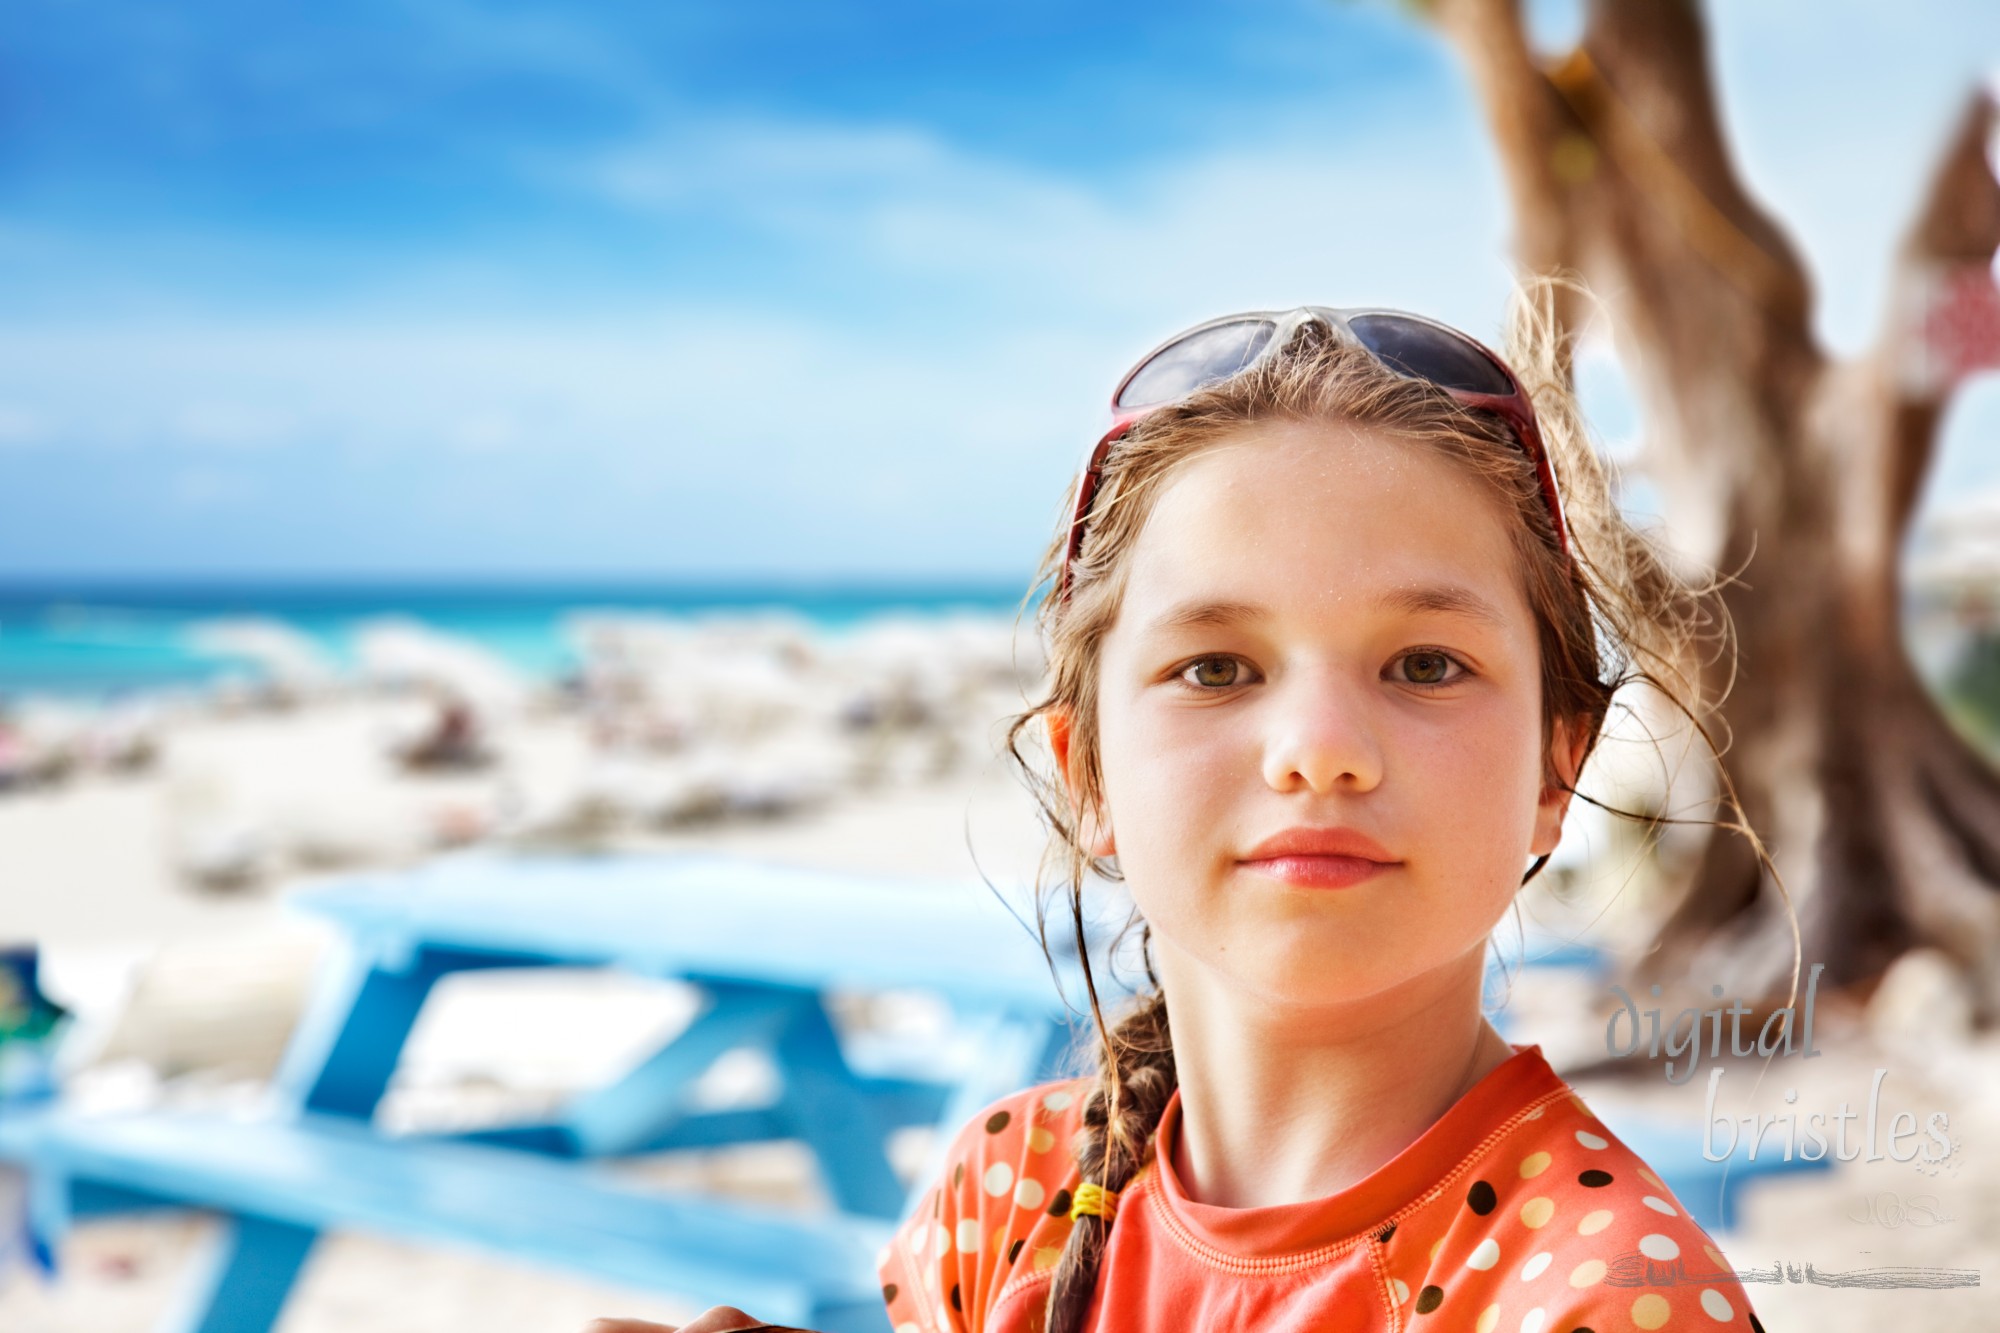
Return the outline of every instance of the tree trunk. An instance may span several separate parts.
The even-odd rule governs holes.
[[[1519,257],[1531,272],[1576,271],[1607,303],[1616,345],[1645,412],[1649,466],[1667,501],[1669,523],[1699,561],[1734,577],[1718,592],[1734,627],[1736,654],[1704,668],[1727,743],[1722,767],[1774,859],[1798,918],[1805,968],[1826,963],[1820,989],[1865,992],[1900,953],[1919,944],[1940,948],[1963,965],[1982,1022],[2000,1020],[2000,776],[1952,730],[1911,666],[1901,638],[1897,562],[1952,384],[1907,374],[1920,350],[1905,311],[1934,274],[1988,261],[2000,242],[2000,192],[1984,152],[1995,108],[1975,95],[1898,261],[1895,308],[1874,351],[1849,363],[1830,359],[1812,338],[1810,281],[1791,243],[1742,187],[1718,118],[1700,16],[1692,0],[1593,0],[1581,46],[1551,65],[1529,51],[1515,0],[1435,0],[1427,9],[1464,58],[1480,94],[1513,199]],[[1783,895],[1740,835],[1712,830],[1651,956],[1634,966],[1632,981],[1688,984],[1782,1003],[1792,977],[1791,921]]]

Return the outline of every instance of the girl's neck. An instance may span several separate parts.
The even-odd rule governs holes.
[[[1418,1138],[1475,1084],[1516,1053],[1479,1013],[1484,952],[1339,1012],[1278,1011],[1211,984],[1199,966],[1162,950],[1158,968],[1168,999],[1180,1086],[1180,1130],[1173,1145],[1175,1173],[1192,1201],[1221,1207],[1246,1208],[1296,1203],[1340,1193],[1375,1172]]]

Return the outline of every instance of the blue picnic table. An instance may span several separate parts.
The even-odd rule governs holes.
[[[708,1303],[740,1304],[771,1320],[842,1333],[888,1328],[874,1276],[878,1251],[939,1166],[953,1130],[994,1097],[1064,1072],[1073,1019],[1021,914],[980,884],[896,882],[702,856],[521,857],[479,853],[441,859],[415,871],[329,882],[294,894],[294,905],[338,924],[345,944],[322,978],[276,1078],[280,1111],[253,1120],[166,1112],[98,1117],[52,1113],[0,1117],[0,1156],[28,1164],[33,1227],[51,1241],[77,1216],[165,1205],[213,1209],[223,1220],[188,1298],[166,1318],[166,1333],[268,1333],[320,1232],[352,1228],[459,1246]],[[388,1134],[374,1119],[420,1011],[441,978],[472,969],[607,967],[695,984],[705,999],[693,1022],[612,1085],[578,1097],[555,1119],[447,1137]],[[823,1215],[635,1187],[607,1169],[608,1159],[781,1138],[801,1140],[812,1150],[833,1208]],[[856,1067],[827,1010],[830,993],[911,989],[944,996],[980,1052],[970,1069]],[[745,1046],[766,1052],[781,1075],[778,1096],[767,1105],[709,1110],[689,1095],[718,1057]],[[933,1159],[907,1189],[891,1167],[886,1143],[896,1129],[935,1125]],[[1084,995],[1069,922],[1052,920],[1049,939],[1070,1000]],[[1118,994],[1092,943],[1101,995]]]

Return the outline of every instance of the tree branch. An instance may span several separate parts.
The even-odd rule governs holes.
[[[1691,252],[1770,320],[1807,342],[1810,286],[1803,263],[1777,224],[1750,198],[1732,160],[1720,120],[1702,21],[1692,0],[1592,0],[1582,46],[1554,73],[1554,83],[1598,143],[1668,225],[1628,235],[1627,240],[1649,241],[1662,252],[1624,256],[1627,269],[1664,269],[1683,252]]]
[[[1988,263],[2000,245],[2000,189],[1989,154],[1989,141],[1995,126],[1996,106],[1993,94],[1983,89],[1974,92],[1959,120],[1931,186],[1930,193],[1906,241],[1902,257],[1906,262],[1913,258]]]
[[[1889,475],[1896,516],[1908,516],[1932,459],[1939,420],[1956,384],[1978,359],[1978,341],[2000,336],[1990,323],[2000,312],[2000,292],[1995,292],[1990,265],[2000,241],[2000,189],[1988,151],[1999,110],[1992,95],[1981,89],[1972,96],[1950,139],[1927,196],[1897,257],[1890,316],[1876,354],[1878,372],[1895,393]],[[1955,338],[1964,339],[1962,358],[1933,343]],[[1959,320],[1956,333],[1940,323]]]
[[[1544,273],[1578,266],[1568,204],[1568,189],[1558,170],[1562,141],[1576,132],[1573,121],[1536,62],[1528,45],[1516,0],[1435,0],[1428,13],[1465,62],[1481,101],[1513,199],[1517,257],[1530,272]]]

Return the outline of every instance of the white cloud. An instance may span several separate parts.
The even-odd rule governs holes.
[[[1025,326],[1084,318],[1105,327],[1203,316],[1246,304],[1362,300],[1418,305],[1452,317],[1493,323],[1503,288],[1503,202],[1482,139],[1453,127],[1471,108],[1381,106],[1374,113],[1391,131],[1363,123],[1333,139],[1280,131],[1260,140],[1144,167],[1110,164],[1098,179],[1046,170],[962,148],[919,126],[742,121],[677,124],[583,159],[534,164],[543,177],[628,207],[677,219],[695,215],[718,218],[787,242],[824,265],[860,266],[907,293],[933,286],[953,297],[977,296]]]
[[[587,520],[620,505],[647,507],[690,548],[756,513],[780,563],[816,564],[835,551],[920,567],[925,552],[959,552],[991,569],[1026,563],[1077,455],[1101,420],[1105,392],[1134,355],[1174,328],[1223,311],[1308,301],[1409,305],[1486,334],[1496,329],[1507,285],[1506,210],[1481,122],[1465,93],[1413,103],[1358,105],[1336,132],[1326,114],[1274,115],[1268,136],[1163,162],[1060,171],[970,149],[921,124],[673,118],[662,102],[633,98],[649,128],[622,143],[566,159],[521,158],[522,170],[670,229],[687,218],[735,229],[779,263],[838,272],[871,297],[835,310],[790,297],[776,280],[735,298],[619,297],[621,313],[469,320],[385,296],[343,314],[134,319],[59,327],[44,319],[0,323],[0,446],[57,437],[83,448],[159,447],[197,455],[227,444],[268,443],[261,467],[298,451],[335,452],[394,480],[421,465],[461,467],[466,490],[498,485],[527,459],[561,457],[554,485],[573,488]],[[1715,21],[1723,98],[1751,185],[1803,240],[1827,297],[1822,322],[1837,345],[1854,346],[1872,333],[1882,276],[1957,94],[1949,76],[1983,54],[1952,51],[1952,19],[1873,16],[1862,0],[1765,4],[1720,4]],[[1955,414],[1943,474],[1974,483],[1999,469],[1982,409]],[[228,496],[227,484],[190,480],[182,497]],[[1614,445],[1636,438],[1637,424],[1605,422]],[[1630,394],[1611,384],[1607,412]],[[562,59],[612,59],[586,48]],[[0,232],[17,249],[36,238]]]
[[[0,401],[0,449],[30,447],[45,442],[49,435],[49,426],[38,413]]]
[[[241,507],[254,501],[260,489],[252,478],[239,471],[212,467],[195,467],[179,471],[171,477],[165,497],[173,508],[186,511],[207,511]]]
[[[243,402],[211,399],[188,402],[167,413],[166,422],[171,436],[189,444],[228,450],[259,449],[286,442],[297,433],[297,420],[292,412],[282,408],[259,406]]]
[[[718,129],[712,138],[665,155],[656,179],[641,148],[587,166],[579,179],[650,208],[700,199],[762,225],[808,230],[824,261],[868,271],[913,319],[888,321],[861,310],[808,315],[771,301],[677,307],[651,316],[462,322],[397,311],[332,318],[142,321],[84,327],[0,326],[0,391],[79,441],[145,437],[149,419],[182,444],[336,444],[358,449],[534,447],[551,442],[642,467],[669,454],[681,469],[710,475],[775,455],[815,468],[834,439],[845,456],[887,466],[927,455],[942,427],[969,445],[1064,459],[1097,424],[1109,387],[1131,358],[1173,327],[1229,309],[1313,301],[1406,303],[1490,332],[1506,286],[1498,233],[1480,237],[1466,218],[1498,215],[1494,187],[1478,161],[1441,165],[1380,147],[1269,144],[1142,172],[1100,192],[959,151],[914,130],[759,127]]]

